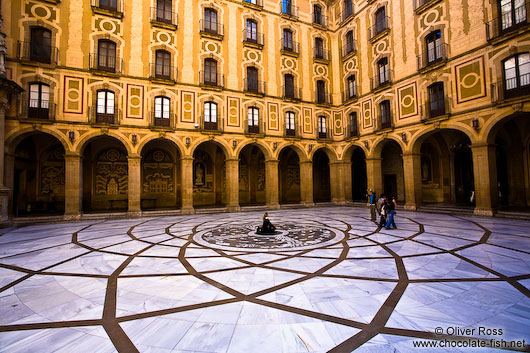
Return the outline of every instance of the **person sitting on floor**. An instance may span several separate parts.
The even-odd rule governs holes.
[[[259,234],[275,234],[276,229],[275,227],[270,221],[268,217],[268,213],[265,213],[263,216],[263,222],[262,227],[258,227],[257,232]]]

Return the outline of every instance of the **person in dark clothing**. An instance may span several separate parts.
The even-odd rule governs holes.
[[[390,229],[391,225],[393,229],[397,229],[397,227],[394,220],[395,212],[395,208],[396,202],[395,197],[392,197],[392,200],[386,202],[385,208],[385,212],[387,215],[387,222],[385,226],[386,229]]]
[[[257,232],[259,234],[275,234],[276,230],[275,226],[271,223],[268,217],[268,213],[265,213],[263,217],[263,222],[262,227],[258,227]]]
[[[385,227],[386,225],[387,220],[386,216],[385,207],[387,200],[385,195],[381,195],[377,202],[377,211],[380,216],[379,226],[381,227]]]

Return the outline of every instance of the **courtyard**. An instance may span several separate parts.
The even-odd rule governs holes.
[[[319,208],[272,211],[268,213],[279,234],[273,236],[257,236],[253,231],[261,222],[262,212],[253,212],[91,221],[36,225],[0,230],[0,352],[170,352],[174,353],[209,352],[420,352],[472,352],[529,351],[530,336],[530,222],[496,218],[455,216],[397,211],[397,230],[380,229],[370,220],[369,209],[350,207],[323,207]],[[443,345],[416,348],[419,342]]]

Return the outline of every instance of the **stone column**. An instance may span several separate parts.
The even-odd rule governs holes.
[[[352,192],[353,187],[352,180],[352,165],[351,161],[345,161],[347,162],[343,162],[343,172],[344,178],[343,176],[344,182],[343,180],[344,190],[344,196],[345,202],[351,202],[353,201]]]
[[[141,156],[129,156],[128,159],[128,217],[137,217],[141,216]]]
[[[403,161],[404,180],[405,190],[405,204],[404,209],[414,211],[422,204],[422,187],[421,164],[421,154],[416,154],[410,153],[402,155]]]
[[[280,209],[279,198],[279,172],[278,170],[279,160],[275,159],[269,159],[265,161],[266,174],[265,178],[266,200],[266,204],[268,209]]]
[[[181,214],[194,214],[193,199],[193,157],[189,156],[183,156],[181,159],[181,198],[182,196],[181,205]]]
[[[497,204],[497,172],[495,167],[496,163],[496,153],[494,145],[482,144],[471,146],[472,152],[474,175],[474,186],[476,206],[474,211],[475,215],[489,216],[493,216],[493,206]]]
[[[301,201],[302,205],[307,206],[305,207],[310,207],[314,206],[313,197],[313,166],[312,161],[307,161],[302,161],[298,164],[300,164],[300,177]]]
[[[381,165],[382,159],[380,158],[366,158],[367,183],[367,187],[373,189],[378,195],[384,192],[382,177],[382,169]]]
[[[330,167],[330,175],[331,201],[336,204],[341,205],[345,204],[344,171],[344,163],[339,161],[329,163]]]
[[[82,214],[82,190],[83,186],[82,173],[82,157],[77,154],[65,154],[65,209],[64,220],[71,220],[80,219]]]
[[[5,144],[5,112],[8,107],[7,103],[7,99],[4,95],[4,93],[1,93],[0,100],[0,223],[4,223],[8,221],[8,214],[9,194],[10,190],[5,186],[4,179],[4,174],[5,170],[4,166]]]
[[[227,204],[227,208],[228,212],[236,212],[240,210],[239,201],[239,159],[235,158],[225,160],[226,166],[226,170]]]

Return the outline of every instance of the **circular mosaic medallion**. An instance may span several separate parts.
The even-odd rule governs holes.
[[[245,226],[232,226],[228,225],[203,231],[196,234],[193,239],[198,243],[204,246],[225,250],[238,250],[258,252],[263,251],[280,250],[290,251],[294,249],[299,250],[303,250],[330,245],[341,241],[344,237],[343,232],[337,232],[328,227],[293,224],[285,224],[277,225],[277,232],[273,235],[260,235],[255,232],[259,224],[249,224]]]

